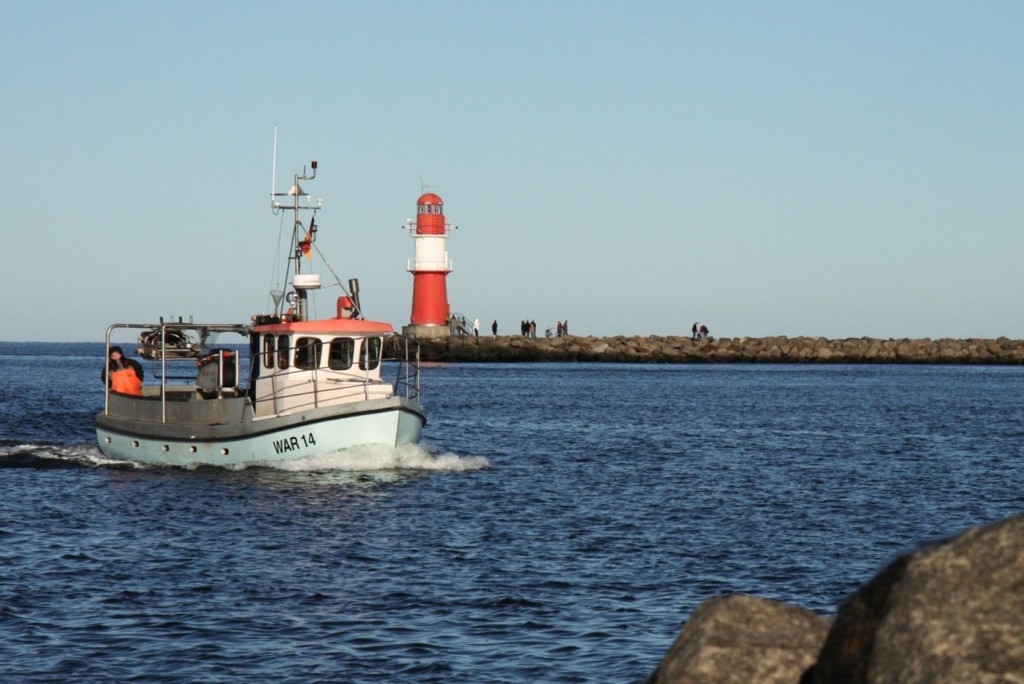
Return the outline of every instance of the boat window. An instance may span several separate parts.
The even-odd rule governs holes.
[[[270,369],[274,367],[275,359],[275,335],[265,335],[263,338],[263,344],[262,361],[263,367]]]
[[[278,351],[277,358],[278,368],[283,370],[289,368],[289,358],[288,335],[279,335],[278,338],[277,353]]]
[[[334,338],[331,342],[329,348],[329,367],[333,370],[346,370],[351,368],[353,362],[354,346],[354,340],[351,338]]]
[[[360,355],[359,369],[363,370],[373,370],[377,368],[380,362],[382,339],[378,337],[364,339],[363,345]]]
[[[297,340],[296,344],[294,365],[298,368],[307,370],[311,370],[319,367],[321,358],[322,346],[322,342],[319,338],[303,337]]]

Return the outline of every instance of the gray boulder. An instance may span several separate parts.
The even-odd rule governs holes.
[[[647,684],[796,684],[805,670],[813,664],[828,629],[828,622],[816,613],[779,602],[739,594],[709,599],[698,606],[659,666],[647,680]]]
[[[975,528],[947,542],[922,549],[896,560],[841,606],[814,668],[803,679],[804,684],[943,684],[1024,682],[1024,515],[983,527]]]
[[[817,614],[789,605],[743,595],[712,598],[699,605],[654,673],[646,681],[652,684],[1024,684],[1024,515],[973,529],[949,540],[926,546],[895,560],[842,604],[831,626]]]

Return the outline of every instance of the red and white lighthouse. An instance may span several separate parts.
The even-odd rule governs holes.
[[[413,337],[444,337],[450,335],[449,322],[451,311],[447,296],[446,277],[453,269],[446,247],[450,227],[445,222],[442,199],[434,193],[425,193],[417,200],[417,216],[414,224],[411,220],[406,223],[415,244],[414,258],[409,260],[407,270],[413,274],[413,296],[410,326],[404,328],[403,333]]]

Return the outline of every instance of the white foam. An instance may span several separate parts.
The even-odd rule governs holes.
[[[383,445],[368,445],[286,461],[265,463],[260,465],[281,470],[294,471],[318,471],[331,470],[360,472],[398,470],[443,471],[469,471],[490,468],[489,460],[480,456],[461,456],[449,452],[434,454],[424,445],[410,444],[394,448]]]
[[[125,461],[110,459],[105,457],[98,447],[94,446],[82,446],[78,447],[62,447],[61,451],[66,457],[75,459],[82,463],[86,463],[97,466],[116,466],[120,467],[129,466],[140,468],[147,467],[143,464],[132,461]]]
[[[425,445],[411,444],[394,448],[383,445],[367,445],[285,461],[246,463],[225,467],[232,470],[244,470],[248,467],[254,466],[292,472],[323,472],[442,471],[457,472],[487,469],[490,465],[487,459],[481,456],[460,456],[451,452],[435,453]],[[135,461],[125,461],[106,458],[96,445],[73,445],[51,446],[32,444],[23,444],[16,446],[0,447],[0,457],[23,453],[39,459],[58,459],[77,462],[89,466],[105,466],[143,468],[152,467]],[[203,466],[191,463],[186,469],[196,469]]]
[[[106,459],[96,445],[50,445],[30,444],[26,443],[15,446],[0,447],[0,457],[10,456],[16,454],[26,454],[36,459],[45,460],[60,460],[76,462],[88,466],[123,465],[125,462]]]

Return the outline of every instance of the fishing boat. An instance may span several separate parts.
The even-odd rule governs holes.
[[[419,350],[415,341],[396,333],[390,324],[363,318],[357,280],[336,283],[340,289],[331,318],[313,319],[309,316],[311,292],[322,289],[321,275],[303,271],[304,262],[311,260],[318,229],[315,220],[323,200],[313,202],[299,184],[316,178],[317,162],[312,162],[312,174],[305,167],[286,194],[271,190],[271,207],[275,213],[291,213],[293,224],[283,282],[290,282],[291,292],[271,291],[273,310],[252,316],[248,323],[198,323],[180,318],[149,323],[114,323],[107,328],[104,409],[94,420],[99,448],[106,458],[150,464],[236,466],[294,460],[376,443],[394,447],[418,442],[426,418],[420,403]],[[121,350],[120,339],[137,336],[136,352],[144,362],[132,361],[146,380],[127,389],[113,380],[131,365],[110,359]]]

